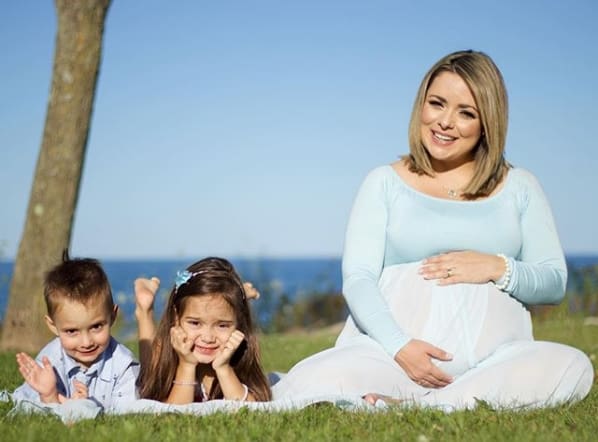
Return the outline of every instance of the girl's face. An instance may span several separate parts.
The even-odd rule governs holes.
[[[421,136],[423,143],[431,158],[433,164],[452,164],[465,162],[473,159],[473,151],[481,136],[481,124],[480,115],[474,98],[468,86],[460,76],[451,72],[442,72],[435,77],[428,89],[421,115]]]
[[[199,363],[208,364],[212,362],[219,352],[223,350],[224,346],[237,327],[236,315],[233,309],[222,296],[216,294],[212,295],[191,296],[187,299],[185,308],[179,319],[180,325],[194,345],[192,351]]]

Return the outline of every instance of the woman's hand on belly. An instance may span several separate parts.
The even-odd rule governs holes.
[[[441,370],[432,362],[432,358],[444,361],[448,361],[452,360],[452,355],[439,348],[432,345],[427,342],[416,339],[412,339],[395,355],[394,359],[414,382],[426,388],[440,388],[445,386],[452,382],[453,378]]]
[[[423,260],[422,265],[419,271],[423,278],[429,280],[434,279],[438,280],[438,285],[447,285],[459,283],[465,283],[482,284],[500,279],[505,271],[505,264],[504,259],[496,255],[489,254],[472,251],[455,251],[436,255]]]

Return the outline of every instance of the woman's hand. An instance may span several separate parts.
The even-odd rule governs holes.
[[[506,270],[503,258],[496,255],[488,254],[472,251],[456,251],[433,256],[428,258],[423,261],[419,273],[426,279],[434,279],[438,280],[438,285],[447,285],[459,283],[465,283],[482,284],[500,279]]]
[[[179,357],[179,363],[184,363],[196,366],[199,362],[192,352],[194,344],[192,340],[187,335],[180,325],[178,324],[170,328],[171,345]]]
[[[52,365],[50,361],[46,356],[42,357],[42,367],[35,360],[25,353],[17,353],[16,357],[18,365],[19,371],[29,386],[39,393],[41,401],[45,403],[54,403],[58,402],[58,394],[56,386],[56,376]]]
[[[448,375],[441,370],[432,362],[432,358],[444,361],[448,361],[452,359],[452,355],[424,341],[412,339],[395,355],[394,359],[414,382],[423,387],[430,388],[440,388],[445,386],[452,382],[452,377]]]
[[[212,362],[212,368],[216,371],[221,368],[228,365],[234,353],[244,340],[244,335],[240,330],[235,330],[231,335],[221,351],[215,358]]]
[[[158,289],[161,281],[156,277],[152,277],[151,279],[143,278],[137,278],[134,283],[136,307],[136,313],[145,313],[153,311],[153,306]]]

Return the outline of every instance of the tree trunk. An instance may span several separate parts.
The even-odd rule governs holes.
[[[46,272],[60,261],[63,249],[69,246],[74,215],[77,202],[101,55],[101,48],[104,23],[110,0],[56,0],[58,22],[52,81],[44,131],[28,206],[25,226],[17,254],[10,287],[9,301],[3,325],[1,346],[5,349],[14,349],[37,352],[49,338],[44,321],[45,305],[43,298],[43,280]]]

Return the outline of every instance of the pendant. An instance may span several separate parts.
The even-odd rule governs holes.
[[[449,197],[453,199],[457,199],[458,197],[458,192],[456,190],[452,189],[447,189],[447,193]]]

